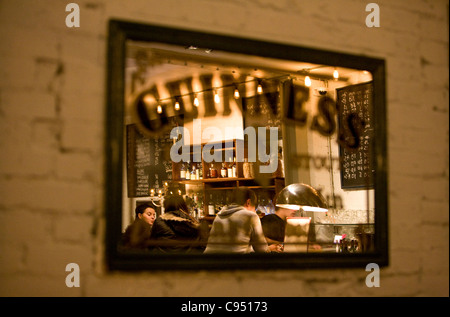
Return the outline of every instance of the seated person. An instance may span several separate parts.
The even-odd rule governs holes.
[[[143,203],[145,204],[138,205],[135,210],[135,218],[134,222],[127,227],[122,237],[122,244],[125,249],[147,249],[150,244],[150,236],[153,224],[155,220],[156,216],[155,206],[147,203]]]
[[[261,252],[270,252],[269,248],[263,234],[259,217],[256,213],[255,207],[257,203],[256,196],[252,190],[243,188],[233,189],[232,203],[224,207],[216,216],[213,222],[209,237],[207,246],[204,253],[240,253]]]
[[[200,225],[198,221],[188,213],[189,211],[186,203],[182,196],[178,195],[165,196],[164,205],[165,212],[161,216],[157,218],[153,226],[150,238],[153,240],[153,245],[151,248],[154,252],[169,253],[177,253],[202,252],[204,248],[200,241]]]
[[[267,215],[261,218],[261,222],[264,234],[269,246],[275,246],[275,250],[280,251],[282,250],[282,245],[284,241],[285,236],[286,220],[287,217],[293,217],[296,211],[295,210],[276,207],[275,213]],[[274,251],[274,247],[270,248]]]

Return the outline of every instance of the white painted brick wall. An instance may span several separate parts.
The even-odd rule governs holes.
[[[378,1],[381,11],[381,28],[365,27],[365,5],[373,1],[353,0],[324,1],[288,0],[229,0],[217,1],[195,0],[78,0],[81,10],[81,28],[68,30],[65,25],[65,5],[73,1],[51,0],[0,0],[0,296],[449,296],[449,270],[448,127],[448,0]],[[106,274],[103,270],[103,235],[104,231],[103,190],[103,138],[107,20],[111,17],[314,47],[384,58],[387,64],[389,195],[389,234],[391,265],[381,271],[381,288],[366,288],[365,283],[366,272],[361,269],[274,271],[120,273]],[[79,263],[81,271],[81,288],[65,287],[65,265],[71,262]]]

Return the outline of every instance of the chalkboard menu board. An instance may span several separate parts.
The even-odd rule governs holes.
[[[128,197],[138,197],[149,196],[150,189],[155,189],[155,193],[158,189],[162,189],[164,181],[172,180],[172,162],[170,159],[170,151],[173,141],[170,137],[170,131],[158,138],[150,138],[141,133],[135,124],[131,124],[126,126],[127,142],[127,181]]]
[[[341,186],[344,189],[373,188],[373,162],[372,147],[374,130],[373,129],[373,86],[372,82],[367,82],[336,89],[337,93],[337,103],[339,128],[340,158]]]

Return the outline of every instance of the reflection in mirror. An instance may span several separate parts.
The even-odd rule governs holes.
[[[312,63],[251,56],[192,46],[182,46],[126,40],[125,91],[122,211],[122,233],[128,240],[131,230],[139,243],[139,252],[156,253],[193,253],[197,254],[270,252],[279,254],[294,253],[362,253],[374,251],[375,207],[373,148],[373,77],[368,71]],[[144,203],[157,215],[153,223],[143,221]],[[136,250],[122,241],[118,248],[124,252]],[[301,190],[291,184],[302,185],[313,193]]]

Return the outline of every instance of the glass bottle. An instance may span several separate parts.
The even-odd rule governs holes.
[[[232,177],[237,177],[237,168],[236,163],[236,159],[234,156],[233,160],[232,171]]]
[[[187,194],[186,197],[186,203],[188,203],[189,201],[188,207],[190,211],[191,216],[195,218],[197,217],[197,208],[195,200],[195,194],[192,194],[192,195],[190,198]]]
[[[200,216],[199,216],[198,199],[197,193],[193,193],[192,199],[193,201],[193,208],[192,208],[194,211],[194,218],[198,220]]]
[[[231,178],[232,176],[233,178],[233,173],[232,164],[233,166],[232,161],[232,160],[230,157],[229,161],[230,161],[227,167],[227,177]]]
[[[200,178],[200,171],[199,164],[195,164],[195,174],[196,180],[199,180]]]
[[[180,179],[183,180],[186,178],[186,171],[185,164],[183,163],[181,163],[180,175]]]
[[[223,178],[227,177],[227,169],[225,165],[225,163],[222,163],[221,173],[221,177]]]
[[[198,168],[199,174],[199,178],[200,180],[203,179],[203,170],[202,165],[200,162]]]
[[[213,195],[211,193],[210,195],[208,205],[208,214],[209,216],[213,216],[215,213],[215,207],[213,199]]]
[[[196,166],[197,165],[193,164],[191,170],[190,175],[191,173],[190,178],[191,180],[195,180],[197,179],[196,176]]]
[[[217,178],[218,176],[217,170],[214,167],[213,163],[211,163],[210,172],[210,177],[213,178]]]
[[[250,161],[249,163],[247,158],[244,159],[243,167],[244,177],[247,178],[253,178],[254,176],[253,169],[253,165]]]
[[[190,180],[191,173],[190,172],[190,161],[187,161],[186,174],[185,180],[186,178],[186,180]]]
[[[198,213],[200,219],[204,214],[203,215],[204,206],[204,202],[203,195],[202,191],[201,191],[197,193],[197,199]]]

